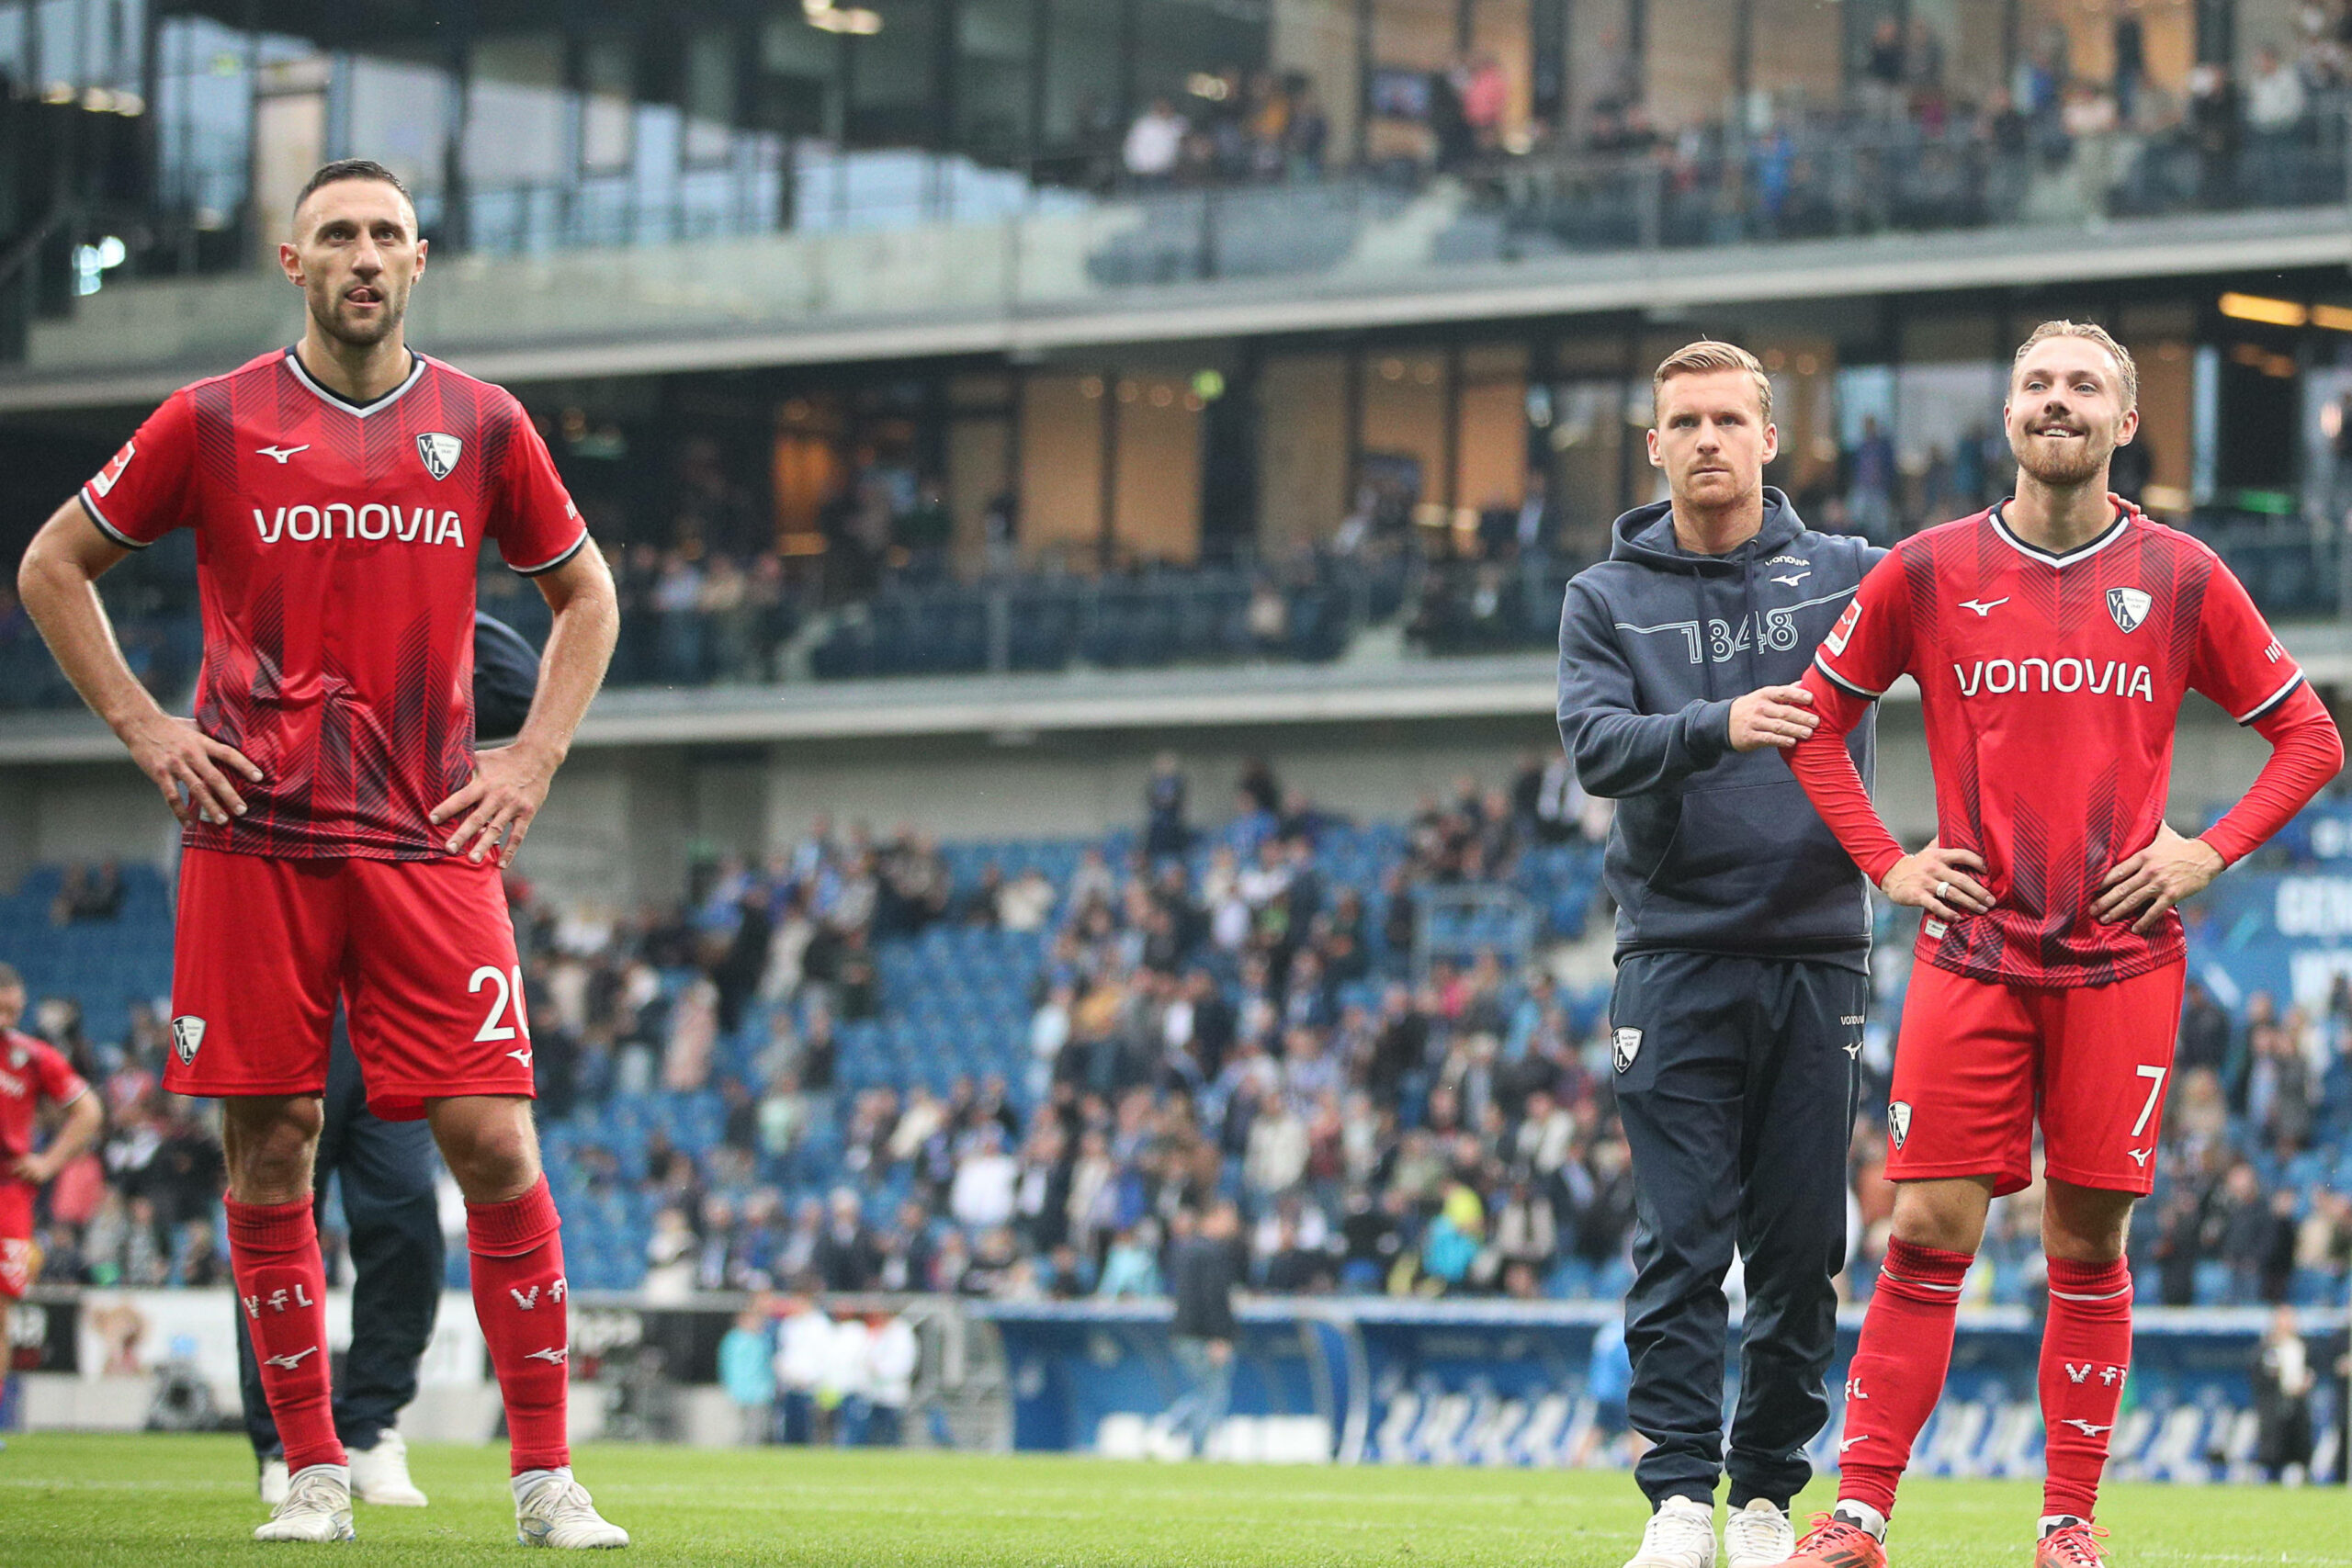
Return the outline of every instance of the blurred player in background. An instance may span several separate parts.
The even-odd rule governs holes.
[[[312,1181],[334,1003],[344,1000],[371,1110],[390,1120],[425,1118],[467,1202],[474,1301],[508,1414],[518,1537],[528,1545],[625,1546],[571,1473],[566,1429],[568,1335],[560,1222],[538,1161],[521,973],[501,882],[603,677],[617,623],[612,582],[529,420],[511,395],[408,350],[400,320],[427,256],[406,191],[381,165],[349,160],[322,167],[302,191],[280,263],[309,305],[301,342],[175,394],[35,539],[19,571],[23,600],[77,691],[115,730],[185,824],[175,946],[172,1093],[223,1097],[232,1267],[289,1470],[289,1489],[257,1539],[330,1540],[352,1536],[346,1454],[333,1427]],[[95,591],[95,580],[131,551],[182,525],[198,531],[206,650],[195,719],[167,716],[126,668]],[[470,687],[476,564],[484,538],[542,588],[554,619],[531,716],[513,745],[476,752]]]
[[[43,1040],[17,1029],[28,998],[22,980],[14,967],[0,962],[0,1326],[5,1326],[7,1304],[22,1299],[40,1272],[40,1260],[33,1238],[35,1207],[40,1190],[98,1137],[104,1116],[97,1098],[62,1054]],[[14,1403],[16,1374],[0,1360],[0,1429],[6,1429]],[[62,1111],[62,1120],[43,1149],[33,1148],[42,1104]],[[6,1337],[0,1335],[0,1352],[5,1352]]]
[[[2336,774],[2344,756],[2335,725],[2232,573],[2202,542],[2154,523],[2107,491],[2110,457],[2137,430],[2136,372],[2129,354],[2098,326],[2058,321],[2038,327],[2016,355],[2004,421],[2018,464],[2013,499],[1905,540],[1869,577],[1805,676],[1822,724],[1790,752],[1791,766],[1856,863],[1894,902],[1924,910],[1894,1066],[1885,1175],[1898,1185],[1893,1235],[1849,1377],[1838,1499],[1796,1555],[1831,1568],[1876,1568],[1899,1479],[1946,1381],[1962,1280],[1982,1239],[1991,1199],[2029,1186],[2036,1117],[2043,1140],[2049,1295],[2040,1373],[2048,1472],[2036,1561],[2045,1568],[2096,1568],[2102,1556],[2092,1515],[2131,1359],[2132,1280],[2123,1248],[2133,1200],[2148,1193],[2184,992],[2185,933],[2174,908],[2276,831]],[[1939,814],[1937,841],[1906,855],[1878,817],[1840,739],[1905,673],[1920,686]],[[2202,838],[2181,838],[2164,820],[2177,711],[2189,689],[2204,693],[2275,749],[2246,795]]]
[[[313,1190],[322,1197],[329,1176],[337,1178],[353,1273],[351,1345],[333,1405],[335,1431],[349,1456],[354,1499],[377,1506],[424,1506],[429,1502],[410,1474],[397,1416],[415,1397],[421,1359],[433,1334],[446,1267],[431,1130],[424,1121],[387,1121],[371,1113],[341,1007],[334,1021],[320,1141],[313,1166]],[[511,740],[526,720],[538,673],[537,654],[515,630],[479,610],[475,615],[472,687],[478,745]],[[238,1337],[242,1406],[259,1467],[261,1499],[273,1508],[288,1495],[288,1472],[277,1427],[270,1414],[250,1335]]]
[[[1778,450],[1769,379],[1750,354],[1704,339],[1669,355],[1656,370],[1649,460],[1665,472],[1671,498],[1619,518],[1610,559],[1577,575],[1566,591],[1561,632],[1558,716],[1563,745],[1589,793],[1618,800],[1604,870],[1619,910],[1611,1022],[1615,1095],[1637,1179],[1636,1280],[1626,1300],[1627,1419],[1652,1445],[1636,1461],[1636,1479],[1654,1511],[1630,1568],[1709,1568],[1717,1560],[1713,1494],[1729,1473],[1724,1552],[1732,1568],[1761,1568],[1787,1558],[1796,1540],[1786,1510],[1812,1476],[1805,1448],[1829,1418],[1826,1377],[1836,1348],[1836,1276],[1846,1254],[1847,1151],[1858,1097],[1857,1055],[1869,987],[1870,894],[1776,755],[1814,728],[1811,697],[1794,682],[1880,553],[1860,539],[1812,532],[1762,473]],[[1725,1276],[1738,1259],[1747,1289],[1737,1407],[1724,1445]],[[1871,765],[1872,736],[1857,734],[1849,767]]]

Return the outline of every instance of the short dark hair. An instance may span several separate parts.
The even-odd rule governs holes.
[[[322,165],[311,175],[296,198],[293,210],[298,211],[311,194],[330,184],[354,180],[369,180],[390,184],[414,210],[414,198],[402,182],[390,168],[376,161],[359,158],[334,160]]]

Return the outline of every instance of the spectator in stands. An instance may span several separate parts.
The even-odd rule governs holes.
[[[1176,755],[1171,752],[1161,752],[1157,759],[1146,787],[1146,819],[1144,847],[1146,853],[1155,858],[1182,854],[1189,849],[1192,836],[1186,815],[1186,781]]]
[[[90,921],[110,921],[119,918],[126,894],[119,864],[109,857],[94,869],[76,863],[67,868],[51,907],[51,923],[60,926]]]
[[[2192,979],[2188,983],[2173,1070],[2181,1077],[2203,1067],[2217,1076],[2226,1067],[2231,1045],[2232,1030],[2228,1015],[2203,983]]]
[[[836,1188],[830,1200],[828,1222],[816,1246],[813,1265],[827,1291],[854,1292],[874,1290],[882,1266],[881,1249],[865,1224],[857,1193],[847,1188]]]
[[[1189,125],[1166,98],[1155,98],[1129,127],[1123,148],[1123,164],[1128,178],[1141,188],[1160,188],[1171,184],[1179,164]]]

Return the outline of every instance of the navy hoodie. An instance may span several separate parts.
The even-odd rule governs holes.
[[[1676,543],[1669,502],[1637,508],[1616,521],[1611,558],[1581,572],[1567,585],[1560,635],[1559,722],[1564,747],[1588,793],[1618,801],[1605,859],[1605,882],[1617,905],[1617,953],[1663,950],[1802,957],[1866,967],[1871,912],[1865,879],[1816,814],[1777,747],[1740,754],[1728,744],[1732,701],[1763,685],[1795,683],[1881,551],[1859,538],[1808,531],[1780,490],[1766,488],[1763,526],[1754,537],[1721,557],[1691,554]],[[1872,776],[1873,712],[1852,733],[1849,745],[1866,785]]]

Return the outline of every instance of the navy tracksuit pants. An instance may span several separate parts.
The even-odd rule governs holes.
[[[1620,961],[1610,1010],[1617,1100],[1636,1179],[1635,1284],[1627,1300],[1625,1339],[1634,1368],[1627,1418],[1655,1444],[1637,1463],[1637,1481],[1654,1506],[1672,1495],[1711,1500],[1725,1470],[1735,1508],[1760,1495],[1783,1507],[1812,1476],[1805,1449],[1829,1416],[1825,1379],[1836,1348],[1835,1276],[1845,1261],[1849,1143],[1855,1115],[1867,975],[1832,963],[1674,952],[1629,953]],[[1724,1455],[1723,1399],[1729,1310],[1723,1284],[1736,1255],[1746,1262],[1739,1393]]]
[[[361,1076],[339,1010],[335,1019],[315,1179],[322,1191],[330,1174],[337,1177],[354,1269],[353,1341],[333,1401],[336,1433],[347,1449],[370,1449],[417,1392],[419,1362],[433,1333],[443,1280],[445,1252],[435,1190],[435,1147],[428,1122],[379,1121],[367,1110]],[[244,1422],[257,1455],[274,1458],[284,1451],[262,1389],[250,1335],[238,1335]]]

